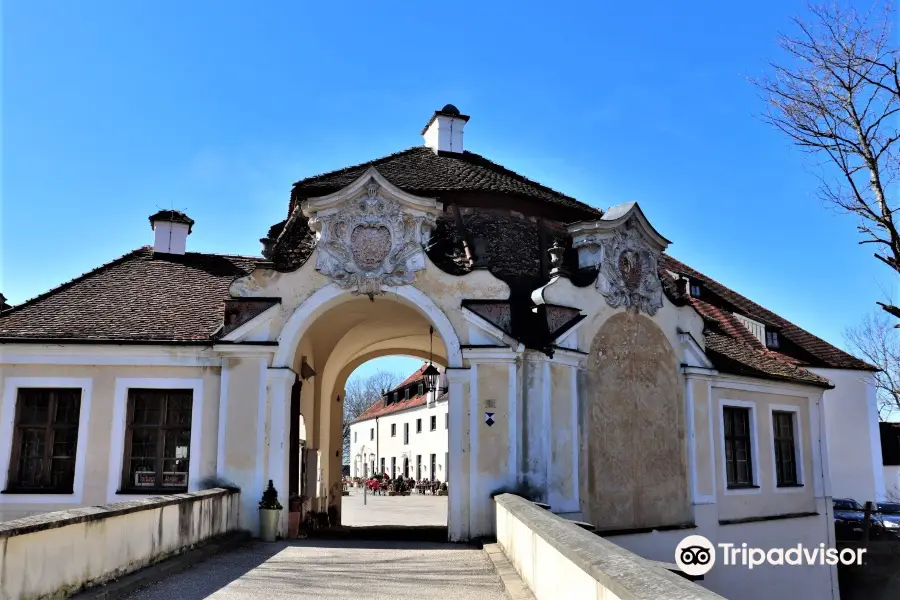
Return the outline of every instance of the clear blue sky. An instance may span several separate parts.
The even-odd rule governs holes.
[[[472,117],[465,132],[467,148],[600,208],[637,199],[656,228],[672,241],[671,254],[839,346],[844,328],[857,322],[897,282],[871,256],[871,247],[858,246],[854,219],[831,212],[815,197],[816,183],[799,152],[755,116],[764,106],[746,78],[764,73],[766,58],[777,57],[776,36],[805,5],[797,0],[768,0],[752,3],[502,2],[338,2],[160,1],[156,2],[11,0],[3,6],[2,270],[0,288],[15,304],[152,240],[147,216],[161,207],[183,209],[198,222],[189,240],[190,250],[257,255],[266,229],[285,216],[292,181],[422,143],[419,132],[433,110],[451,101]]]

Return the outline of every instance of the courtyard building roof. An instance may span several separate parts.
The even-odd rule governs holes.
[[[357,423],[422,406],[427,405],[428,393],[418,394],[417,389],[419,383],[425,384],[423,374],[429,363],[426,362],[394,388],[383,395],[350,423]],[[412,388],[410,396],[407,400],[402,392],[408,388]],[[394,392],[398,392],[398,400],[393,402],[392,397]],[[438,397],[438,401],[444,396]]]

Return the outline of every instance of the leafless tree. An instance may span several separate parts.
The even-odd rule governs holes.
[[[875,383],[880,419],[884,420],[892,414],[900,414],[900,332],[893,326],[890,318],[883,313],[877,312],[866,317],[858,326],[847,329],[845,337],[850,349],[859,357],[880,368],[880,372],[875,373]]]
[[[794,19],[795,33],[780,37],[779,44],[786,54],[783,63],[772,62],[769,76],[754,82],[764,94],[768,107],[763,118],[789,137],[794,144],[818,159],[821,197],[830,204],[857,217],[863,244],[875,244],[875,258],[900,274],[900,236],[894,219],[898,206],[896,182],[900,165],[898,150],[900,115],[900,52],[891,37],[891,24],[897,18],[889,4],[863,14],[850,7],[836,3],[829,5],[811,5],[809,20]],[[900,306],[879,302],[881,308],[900,319]]]
[[[350,379],[345,386],[343,429],[343,454],[345,462],[349,458],[350,444],[350,423],[359,416],[368,408],[382,397],[383,393],[397,386],[404,377],[396,373],[380,370],[367,377]]]

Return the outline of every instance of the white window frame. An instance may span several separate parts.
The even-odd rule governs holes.
[[[762,488],[759,472],[758,412],[757,402],[727,399],[720,399],[719,404],[719,441],[721,449],[719,453],[721,466],[720,471],[725,496],[761,494]],[[725,443],[724,407],[749,408],[751,444],[752,475],[754,487],[746,488],[728,489]]]
[[[128,394],[130,389],[192,389],[192,415],[188,485],[188,492],[198,491],[200,484],[200,469],[202,461],[202,426],[204,421],[203,406],[204,381],[198,378],[116,378],[115,383],[107,491],[107,502],[117,502],[144,499],[159,496],[159,492],[148,494],[118,494],[122,481]]]
[[[769,415],[772,446],[771,450],[772,458],[772,488],[777,493],[801,493],[806,491],[806,479],[804,470],[803,437],[802,422],[800,416],[801,407],[797,405],[788,405],[774,404],[769,407]],[[779,487],[777,481],[777,470],[775,450],[774,412],[785,412],[793,414],[793,424],[795,460],[798,484],[795,486]]]
[[[0,505],[9,504],[78,504],[82,503],[89,439],[89,426],[92,398],[93,378],[33,377],[5,377],[2,407],[0,414],[0,490],[5,490],[8,486],[8,482],[18,390],[24,388],[81,388],[81,394],[73,486],[73,493],[69,494],[0,494]]]

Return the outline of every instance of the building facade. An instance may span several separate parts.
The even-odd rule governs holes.
[[[447,455],[437,474],[449,479],[448,536],[453,541],[489,536],[494,531],[492,493],[507,489],[549,504],[554,512],[592,523],[613,541],[651,559],[671,561],[675,546],[688,533],[762,548],[833,545],[832,480],[865,495],[883,493],[867,365],[668,255],[668,241],[634,202],[601,210],[530,180],[462,147],[467,117],[450,104],[434,114],[423,131],[425,145],[294,183],[284,219],[264,236],[262,258],[188,252],[187,240],[195,223],[183,213],[165,210],[151,216],[155,245],[143,247],[0,314],[0,515],[6,519],[46,511],[199,489],[224,482],[241,487],[242,525],[258,529],[257,501],[269,479],[285,499],[301,493],[311,498],[311,510],[341,511],[343,389],[350,372],[373,357],[396,354],[431,358],[430,329],[435,331],[434,361],[446,368],[446,401],[446,416]],[[785,591],[818,598],[837,597],[834,568],[714,569],[703,584],[730,598],[784,597]],[[864,473],[835,468],[834,445],[859,443]],[[829,414],[829,399],[835,396],[862,417],[844,421]],[[385,423],[399,427],[413,419],[399,411]],[[280,531],[287,532],[288,501]]]
[[[401,476],[414,479],[418,482],[425,480],[447,483],[449,479],[449,415],[447,395],[427,391],[423,375],[424,366],[377,401],[350,424],[350,477],[367,478],[379,473],[394,478]]]

